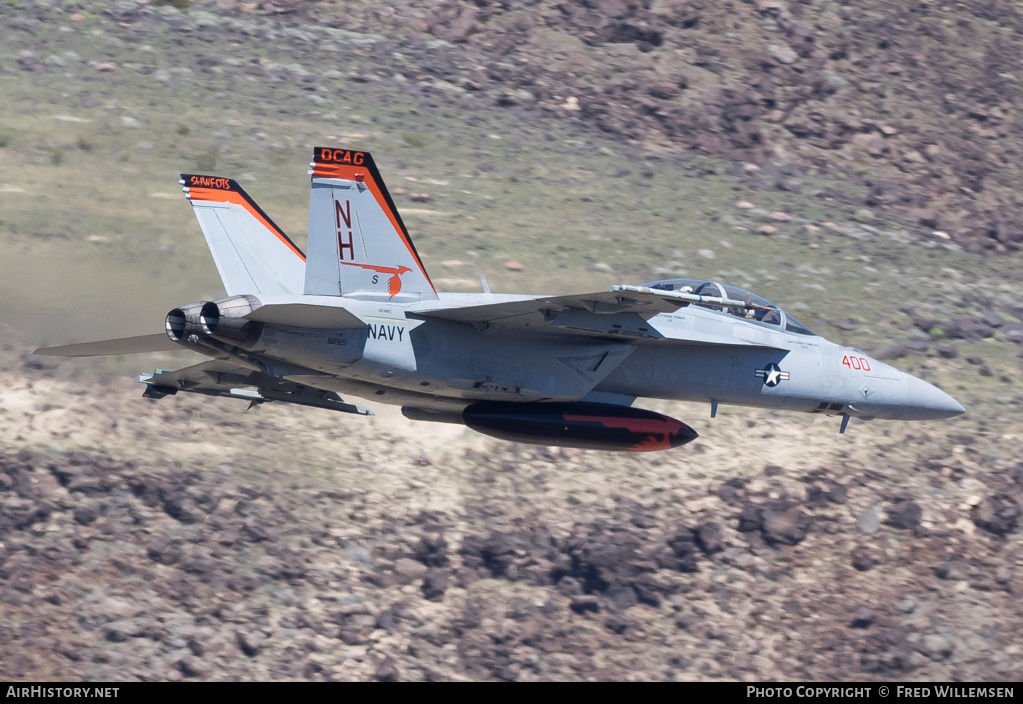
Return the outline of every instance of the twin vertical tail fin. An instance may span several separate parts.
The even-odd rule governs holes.
[[[437,294],[370,153],[345,149],[315,148],[311,168],[311,193],[304,294],[316,295],[351,296],[387,301],[406,302],[437,299]]]
[[[313,154],[307,257],[232,178],[182,174],[181,185],[194,210],[228,294],[296,294],[350,296],[386,301],[407,302],[437,299],[437,294],[370,153],[345,149],[317,148]]]
[[[180,183],[194,210],[228,295],[251,294],[300,294],[303,288],[305,273],[305,255],[234,180],[220,177],[182,174]]]

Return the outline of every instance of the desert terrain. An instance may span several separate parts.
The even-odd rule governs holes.
[[[0,678],[7,680],[1021,680],[1023,614],[1022,460],[1023,318],[1020,214],[1021,19],[1013,3],[860,2],[474,2],[113,2],[12,0],[0,6],[0,529]],[[855,346],[942,387],[966,406],[967,415],[939,423],[854,422],[839,436],[838,419],[744,409],[645,400],[636,403],[685,420],[702,436],[679,451],[630,455],[509,444],[454,426],[412,422],[378,403],[369,418],[271,403],[247,411],[243,402],[179,396],[144,400],[134,374],[198,362],[190,353],[62,361],[30,355],[38,346],[157,332],[173,306],[223,296],[219,278],[177,180],[182,171],[233,176],[301,246],[305,242],[308,154],[320,143],[372,150],[438,289],[473,291],[484,273],[495,291],[567,293],[678,275],[726,281],[763,294],[830,339]]]

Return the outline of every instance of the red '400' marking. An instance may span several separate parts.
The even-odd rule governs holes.
[[[866,358],[847,355],[843,357],[842,364],[852,369],[866,371],[870,371],[871,369],[869,362]]]

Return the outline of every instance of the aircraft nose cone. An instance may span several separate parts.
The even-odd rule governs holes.
[[[907,396],[903,418],[910,420],[926,420],[948,418],[956,416],[965,412],[965,408],[948,394],[934,386],[922,380],[906,374]]]

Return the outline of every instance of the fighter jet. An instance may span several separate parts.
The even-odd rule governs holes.
[[[78,357],[189,349],[210,358],[191,367],[140,375],[146,398],[159,399],[182,392],[264,403],[293,403],[366,416],[371,410],[344,401],[341,394],[399,406],[410,420],[458,423],[485,434],[510,441],[601,450],[640,452],[680,447],[698,436],[687,423],[632,405],[639,398],[706,402],[714,418],[721,403],[838,416],[844,433],[850,418],[921,420],[949,418],[965,409],[945,392],[853,348],[829,342],[771,302],[751,292],[717,281],[674,279],[612,286],[606,291],[555,296],[493,293],[481,276],[482,293],[438,293],[369,152],[316,147],[312,163],[307,253],[303,253],[232,178],[185,174],[179,182],[196,215],[228,295],[220,300],[195,302],[169,311],[161,334],[39,349],[36,354]]]

